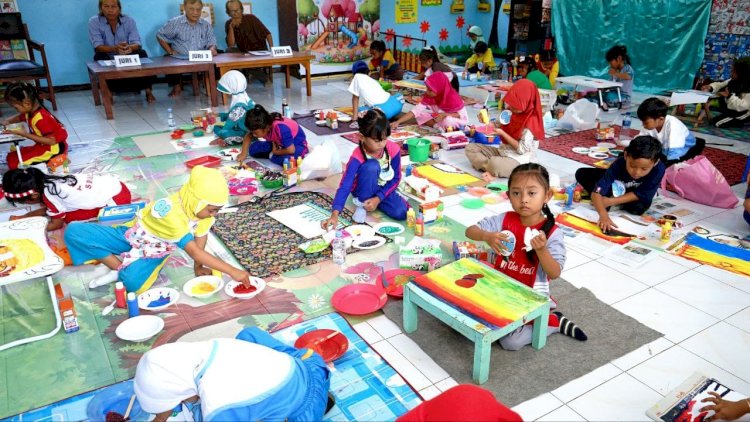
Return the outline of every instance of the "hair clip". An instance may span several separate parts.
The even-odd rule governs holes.
[[[26,190],[28,191],[17,193],[13,193],[5,192],[5,196],[12,199],[17,199],[24,198],[30,196],[37,192],[33,189]]]

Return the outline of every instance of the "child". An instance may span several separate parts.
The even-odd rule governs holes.
[[[66,223],[91,219],[97,217],[101,208],[108,206],[130,204],[131,200],[131,194],[128,188],[115,175],[106,175],[84,174],[60,176],[48,175],[33,166],[25,169],[16,169],[8,171],[3,175],[2,184],[5,195],[10,203],[35,204],[42,204],[39,209],[30,212],[22,217],[42,216],[47,215],[51,220],[47,226],[48,231],[59,229]]]
[[[326,230],[337,225],[339,213],[343,210],[347,198],[350,192],[353,196],[353,201],[357,209],[354,214],[355,223],[364,223],[367,213],[378,208],[388,216],[396,220],[406,220],[407,204],[396,191],[401,179],[400,148],[396,143],[386,140],[390,134],[388,122],[382,111],[374,109],[366,112],[364,116],[358,119],[360,136],[360,146],[354,150],[347,164],[338,189],[333,201],[333,210],[330,218],[322,222],[321,226]]]
[[[384,42],[380,40],[371,41],[370,48],[370,53],[372,58],[369,64],[369,68],[371,72],[371,76],[376,79],[382,79],[387,78],[391,80],[402,80],[404,71],[395,60],[390,50],[387,50]]]
[[[485,42],[480,41],[476,43],[473,49],[474,54],[467,59],[464,70],[464,74],[481,72],[486,73],[491,73],[492,69],[496,67],[491,49],[490,49]]]
[[[631,65],[630,59],[627,53],[627,48],[623,45],[616,45],[608,50],[605,57],[610,67],[608,73],[612,81],[619,82],[623,84],[620,90],[622,103],[627,104],[631,102],[633,87],[634,70]],[[607,104],[613,101],[608,99]],[[608,98],[613,95],[608,93]]]
[[[519,58],[517,67],[519,75],[520,76],[531,81],[540,89],[552,90],[552,86],[547,76],[536,68],[536,63],[532,57],[528,56],[523,56]]]
[[[368,67],[366,63],[362,61],[358,61],[353,64],[352,68],[353,78],[348,89],[352,96],[352,109],[358,112],[366,111],[372,108],[377,108],[383,111],[386,116],[389,120],[401,113],[404,104],[403,95],[399,93],[391,95],[382,88],[379,82],[373,79],[368,76]],[[360,98],[365,103],[360,107]]]
[[[694,136],[688,129],[683,122],[671,115],[667,115],[668,107],[662,100],[653,97],[645,100],[637,109],[637,116],[642,121],[643,127],[639,134],[653,137],[661,142],[662,159],[667,166],[690,159],[700,154],[705,146],[705,140]]]
[[[220,271],[249,287],[249,274],[216,258],[205,251],[208,233],[215,220],[214,216],[228,200],[227,182],[219,170],[197,166],[192,170],[188,182],[176,193],[150,203],[132,220],[124,225],[110,227],[91,223],[73,223],[68,226],[64,237],[74,265],[81,265],[96,259],[104,264],[97,269],[97,273],[104,270],[103,274],[90,282],[89,287],[94,288],[113,282],[118,279],[124,283],[127,291],[139,294],[150,288],[172,251],[181,247],[194,261],[195,276],[210,275],[212,269]]]
[[[720,115],[712,119],[711,123],[719,127],[741,127],[750,122],[750,57],[745,57],[734,62],[732,69],[731,78],[722,82],[717,82],[705,85],[700,89],[720,95],[719,99]]]
[[[552,50],[543,50],[539,56],[539,59],[537,63],[537,69],[547,77],[549,81],[551,87],[556,87],[556,79],[559,73],[559,62],[557,61],[555,52]]]
[[[404,114],[395,122],[390,125],[393,129],[397,128],[400,124],[415,118],[419,125],[433,126],[445,129],[449,127],[456,129],[468,123],[468,115],[463,101],[457,92],[452,89],[450,82],[443,72],[437,72],[430,75],[425,81],[426,91],[420,103],[410,111]]]
[[[19,164],[18,153],[12,150],[7,157],[7,162],[9,169],[15,169],[22,165],[26,166],[54,161],[59,157],[64,160],[67,150],[67,133],[61,122],[45,108],[37,90],[33,85],[23,82],[13,82],[6,89],[4,98],[19,114],[3,121],[3,125],[20,122],[26,122],[29,128],[28,132],[21,130],[6,130],[2,133],[17,135],[34,141],[34,145],[20,148],[21,161]]]
[[[321,421],[325,413],[335,404],[329,394],[331,373],[321,356],[309,348],[298,349],[286,345],[257,327],[244,328],[235,338],[222,338],[199,342],[179,342],[161,345],[145,353],[138,363],[133,384],[134,392],[143,410],[156,416],[154,422],[166,421],[172,414],[174,408],[183,405],[193,414],[190,420],[245,421],[256,420]]]
[[[474,25],[468,29],[467,34],[470,39],[470,47],[472,51],[478,42],[487,42],[484,38],[482,29],[478,26]]]
[[[746,222],[750,225],[750,179],[748,179],[748,186],[746,191],[745,198],[743,204],[744,209],[743,216]]]
[[[545,138],[540,99],[537,87],[530,80],[522,79],[515,82],[504,98],[504,104],[512,113],[509,124],[499,127],[496,132],[502,139],[503,143],[499,148],[473,143],[467,145],[465,151],[467,157],[475,169],[485,172],[482,177],[488,181],[493,177],[508,177],[516,166],[534,161],[535,153],[540,141]]]
[[[549,174],[543,166],[532,163],[518,165],[509,176],[509,196],[513,211],[494,216],[487,217],[467,229],[465,234],[469,239],[486,242],[498,255],[495,264],[496,269],[550,298],[549,281],[560,276],[566,259],[566,250],[562,231],[556,230],[555,218],[546,203],[554,196],[549,184]],[[550,313],[546,335],[559,332],[584,342],[587,338],[582,330],[560,313],[555,311]],[[518,350],[531,342],[533,329],[532,325],[524,325],[499,340],[502,347],[507,350]],[[541,233],[531,239],[529,245],[525,245],[526,230],[535,229]],[[501,232],[509,230],[516,241],[507,242],[511,236]],[[513,250],[508,250],[506,244],[516,245]],[[534,250],[528,251],[524,249],[529,246]],[[555,302],[550,297],[554,309]]]
[[[445,74],[450,81],[452,86],[457,93],[459,92],[459,84],[458,77],[449,66],[441,62],[440,61],[438,56],[437,49],[433,46],[422,48],[419,57],[420,63],[423,71],[414,78],[416,80],[423,80],[434,72],[441,72]]]
[[[246,94],[247,82],[247,78],[240,72],[235,70],[231,70],[222,76],[218,83],[217,90],[222,93],[231,95],[231,102],[229,106],[228,112],[219,114],[220,119],[224,122],[224,126],[214,126],[214,133],[217,137],[223,139],[224,143],[228,145],[233,145],[240,144],[247,133],[247,129],[245,126],[245,116],[247,111],[255,107],[255,102]]]
[[[285,159],[291,160],[306,156],[308,149],[305,133],[294,120],[282,116],[278,112],[270,113],[262,106],[258,104],[247,112],[245,118],[245,125],[249,132],[243,139],[242,150],[238,157],[238,162],[244,162],[248,155],[257,158],[268,158],[273,162],[279,165],[283,165]],[[264,138],[266,141],[261,141],[257,138]]]
[[[607,209],[615,205],[622,205],[622,209],[634,215],[640,215],[648,210],[656,193],[665,172],[665,165],[660,161],[661,145],[657,139],[650,136],[638,136],[632,140],[622,155],[615,160],[608,169],[588,168],[581,168],[576,171],[575,177],[577,181],[585,190],[591,194],[592,203],[599,215],[598,225],[603,232],[607,232],[611,228],[617,227],[610,218]]]

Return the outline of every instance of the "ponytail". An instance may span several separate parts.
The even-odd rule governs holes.
[[[2,187],[6,195],[7,200],[14,205],[18,202],[25,203],[23,199],[34,193],[42,195],[46,188],[52,195],[60,196],[60,192],[56,182],[61,181],[71,186],[77,186],[77,180],[73,175],[60,176],[48,175],[33,166],[25,169],[16,169],[10,170],[3,175],[2,180]]]

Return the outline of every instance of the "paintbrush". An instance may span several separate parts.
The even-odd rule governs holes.
[[[314,346],[320,343],[323,343],[335,337],[340,334],[342,333],[339,331],[334,330],[334,331],[330,333],[324,337],[316,339],[313,340],[305,344],[305,348],[311,348],[311,346]]]

